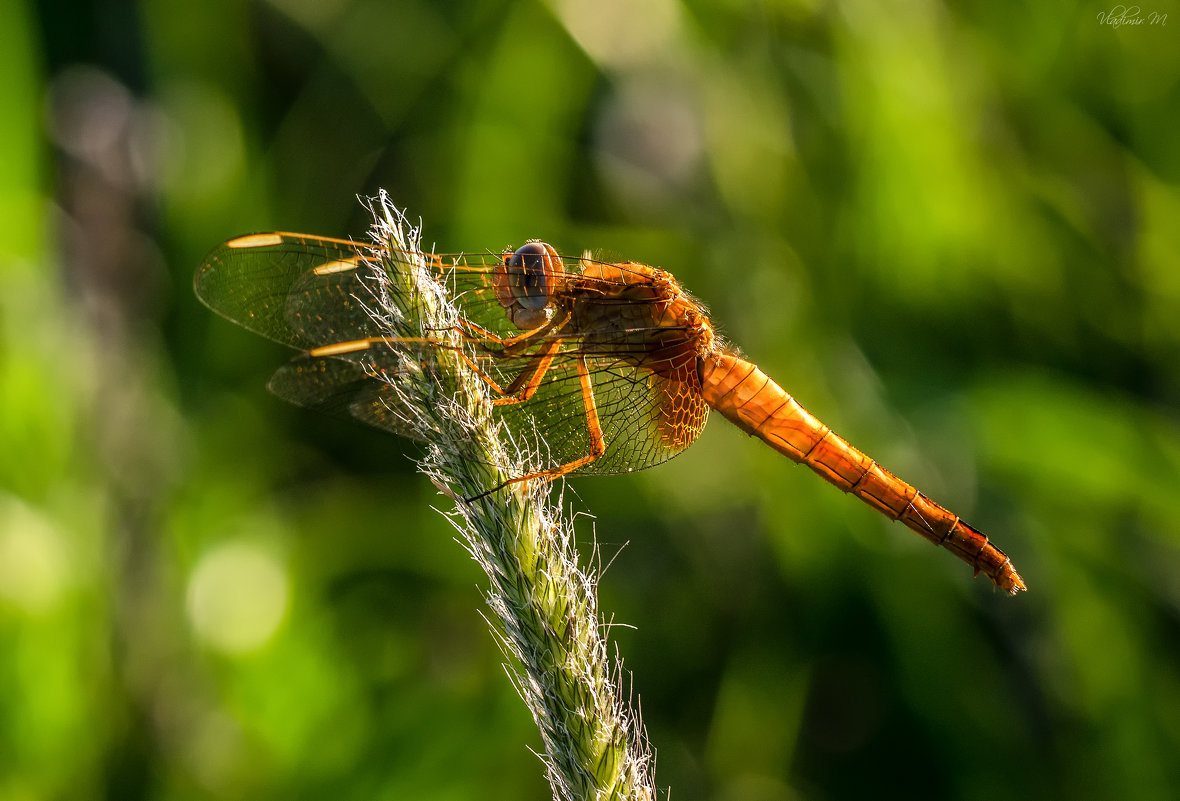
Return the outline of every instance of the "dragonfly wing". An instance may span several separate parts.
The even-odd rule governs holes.
[[[369,310],[382,305],[376,297],[389,286],[382,286],[375,271],[387,267],[374,261],[371,250],[365,245],[346,240],[291,233],[279,232],[241,236],[222,244],[210,253],[194,278],[197,296],[217,313],[267,338],[302,350],[389,334],[374,322]],[[503,337],[518,334],[496,299],[491,274],[499,259],[495,254],[441,255],[426,258],[425,264],[469,320]]]
[[[616,474],[649,468],[674,457],[690,445],[704,428],[709,409],[690,380],[680,381],[662,376],[629,360],[600,357],[588,359],[593,397],[606,447],[605,454],[576,471],[583,474]],[[532,398],[526,403],[497,406],[496,411],[521,445],[538,447],[544,468],[554,468],[585,456],[591,451],[588,413],[572,357],[556,360]]]
[[[603,458],[586,466],[588,473],[619,473],[648,468],[673,458],[694,442],[705,426],[709,410],[692,380],[677,380],[625,362],[599,365],[593,376],[595,395],[607,448]]]
[[[372,306],[371,280],[366,277],[373,268],[354,242],[290,233],[271,233],[238,237],[217,247],[206,259],[193,280],[197,296],[214,311],[252,331],[280,343],[304,350],[331,343],[379,335],[365,305]]]
[[[366,361],[343,357],[316,357],[305,354],[293,359],[276,371],[267,388],[279,398],[291,403],[336,417],[353,418],[374,427],[418,441],[424,440],[406,421],[407,417],[403,402],[388,378],[395,378],[396,363],[388,350],[383,360],[378,351],[370,351]],[[385,362],[385,367],[374,370],[374,364]]]

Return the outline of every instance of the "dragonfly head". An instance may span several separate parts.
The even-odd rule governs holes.
[[[523,330],[535,328],[548,322],[553,313],[552,302],[556,284],[564,270],[561,259],[552,246],[538,240],[532,240],[513,252],[504,251],[501,264],[494,271],[494,284],[497,300],[506,310],[514,325]]]

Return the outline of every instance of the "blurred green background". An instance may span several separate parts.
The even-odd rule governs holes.
[[[1180,785],[1180,5],[1149,0],[1134,24],[1112,25],[1105,3],[888,2],[276,0],[0,2],[0,398],[0,799],[547,799],[536,733],[480,616],[482,578],[433,506],[446,507],[397,439],[281,405],[263,386],[286,352],[208,313],[191,294],[191,274],[218,241],[270,228],[362,237],[369,222],[355,198],[385,187],[440,250],[500,249],[529,237],[665,266],[706,303],[720,329],[835,430],[992,536],[1028,581],[1029,593],[1008,599],[957,561],[717,420],[683,457],[643,474],[571,481],[584,542],[596,536],[610,565],[601,583],[602,608],[627,667],[658,757],[658,781],[678,799],[996,798],[1165,799]]]

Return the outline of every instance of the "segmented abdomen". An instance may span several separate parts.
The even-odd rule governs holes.
[[[1006,555],[990,543],[986,536],[876,463],[815,418],[758,367],[734,354],[719,353],[701,360],[702,395],[709,405],[745,431],[759,438],[784,455],[807,466],[844,491],[852,494],[890,518],[897,520],[936,545],[942,545],[1011,595],[1027,588]]]

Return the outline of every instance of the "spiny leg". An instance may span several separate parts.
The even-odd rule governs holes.
[[[551,481],[568,474],[598,459],[605,453],[606,447],[605,438],[602,431],[589,370],[584,356],[578,355],[576,364],[590,443],[590,450],[586,455],[550,469],[533,472],[522,476],[510,479],[487,491],[468,499],[474,501],[499,490],[508,485],[537,479]]]
[[[492,401],[497,405],[521,403],[531,399],[540,385],[563,341],[561,338],[552,338],[534,354],[535,362],[520,372],[507,387],[503,388],[469,356],[460,349],[455,350],[464,361],[499,397]],[[524,348],[556,331],[560,331],[571,319],[570,313],[566,312],[560,317],[555,317],[542,325],[513,337],[504,338],[468,320],[462,320],[459,325],[449,329],[479,346],[493,359],[521,355]],[[489,340],[500,346],[499,350],[489,347],[484,343]]]
[[[514,349],[519,350],[520,345],[530,343],[556,331],[560,331],[570,320],[571,314],[567,312],[560,317],[555,317],[539,326],[511,337],[501,337],[494,332],[468,320],[461,320],[459,325],[440,330],[452,331],[466,340],[479,346],[485,351],[493,354],[497,352],[487,346],[485,342],[490,342],[500,347],[502,353]]]
[[[507,388],[500,394],[504,396],[493,400],[494,405],[508,405],[526,402],[532,398],[539,387],[546,373],[549,369],[562,342],[560,339],[553,339],[544,346],[535,356],[535,360],[531,366],[521,371]],[[477,373],[481,372],[478,367],[473,366]],[[471,360],[463,355],[470,365]]]

